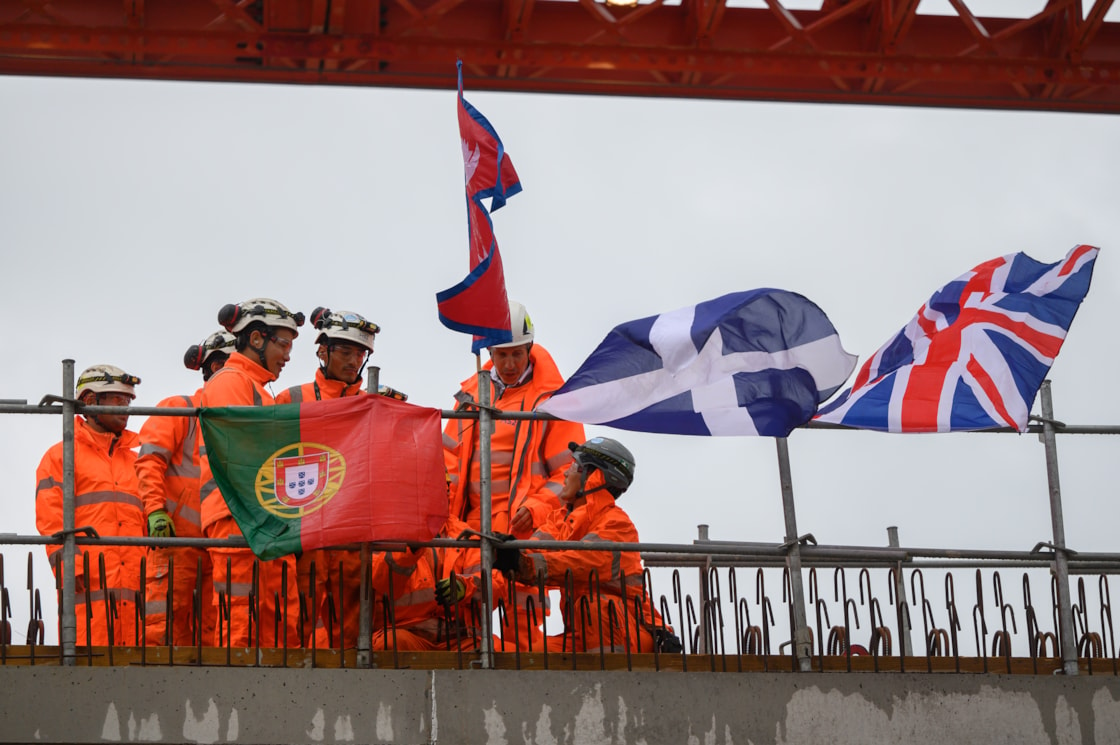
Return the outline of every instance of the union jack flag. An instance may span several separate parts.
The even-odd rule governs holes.
[[[822,409],[814,419],[857,428],[894,432],[948,432],[1010,427],[1025,432],[1035,396],[1057,355],[1075,315],[1088,290],[1099,248],[1079,244],[1057,263],[1044,265],[1021,252],[987,261],[939,289],[908,324],[877,351],[859,370],[852,388]]]

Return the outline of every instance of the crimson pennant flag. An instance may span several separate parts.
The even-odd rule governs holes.
[[[466,199],[470,245],[470,272],[462,282],[436,295],[440,321],[448,328],[473,335],[472,352],[477,353],[483,348],[511,341],[510,321],[503,266],[490,214],[504,205],[507,199],[521,191],[520,181],[499,137],[490,122],[463,97],[462,61],[458,65],[458,119],[464,162]],[[490,211],[482,202],[490,198]]]
[[[263,560],[317,548],[381,540],[422,541],[435,537],[449,514],[439,409],[421,407],[375,394],[263,407],[205,407],[200,412],[201,427],[214,478],[232,514],[254,553]]]
[[[1060,261],[1046,265],[1020,252],[986,261],[937,290],[909,323],[883,345],[858,371],[853,387],[820,411],[817,421],[888,432],[942,432],[1010,428],[1026,431],[1034,398],[1061,348],[1080,304],[1088,292],[1099,248],[1078,244]]]

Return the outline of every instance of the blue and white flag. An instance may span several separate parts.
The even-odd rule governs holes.
[[[842,386],[856,365],[856,357],[843,350],[838,334],[823,311],[807,298],[784,290],[757,289],[728,295],[678,310],[622,324],[614,328],[574,374],[539,410],[563,419],[636,431],[699,435],[756,435],[782,437],[811,419],[820,404]]]

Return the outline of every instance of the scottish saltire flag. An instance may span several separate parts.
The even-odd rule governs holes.
[[[783,437],[812,417],[818,406],[842,386],[855,367],[856,358],[843,350],[838,334],[823,311],[804,296],[782,290],[757,288],[616,326],[560,390],[538,409],[564,419],[637,431],[698,435],[757,435]]]
[[[470,272],[462,282],[436,295],[440,321],[449,328],[474,335],[471,351],[477,353],[483,348],[512,340],[503,266],[490,215],[482,200],[490,199],[491,211],[501,208],[508,198],[522,191],[519,179],[499,137],[489,121],[463,97],[462,61],[458,65],[458,120],[463,151],[470,254]]]
[[[1058,353],[1076,313],[1089,288],[1098,248],[1080,244],[1058,263],[1043,264],[1022,253],[1004,256],[981,264],[938,290],[903,329],[882,346],[861,368],[851,389],[821,410],[817,420],[860,428],[894,432],[944,432],[1010,427],[1025,432],[1035,396]]]

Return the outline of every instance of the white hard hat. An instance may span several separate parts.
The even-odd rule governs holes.
[[[291,313],[287,307],[277,301],[267,298],[254,298],[235,305],[229,304],[222,307],[218,314],[218,322],[228,331],[236,334],[252,323],[260,321],[268,327],[289,329],[298,337],[298,328],[303,325],[305,318],[302,312]]]
[[[533,343],[534,337],[534,327],[524,305],[519,302],[510,300],[509,304],[510,308],[511,330],[513,338],[511,342],[492,345],[492,348],[509,348]]]
[[[367,349],[371,354],[374,350],[374,337],[381,330],[378,325],[351,311],[341,311],[335,312],[323,307],[318,307],[311,313],[311,323],[319,332],[316,340],[316,344],[325,344],[331,341],[340,341],[352,343]]]
[[[80,398],[85,391],[91,391],[96,394],[114,392],[124,393],[135,399],[135,386],[141,383],[140,378],[129,374],[116,366],[102,364],[92,366],[83,371],[79,376],[76,385],[76,396]]]
[[[193,370],[198,370],[202,368],[214,353],[223,353],[229,355],[235,350],[236,338],[233,334],[226,331],[215,331],[202,344],[189,347],[184,356],[184,363],[187,368]]]

